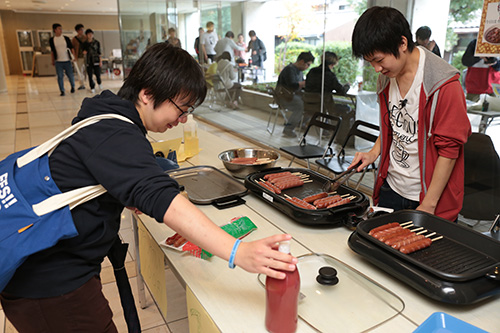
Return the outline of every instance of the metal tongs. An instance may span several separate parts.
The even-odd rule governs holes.
[[[350,167],[332,180],[326,183],[326,188],[325,192],[333,192],[335,191],[348,180],[351,176],[357,172],[357,167],[361,164],[361,160],[355,165]],[[344,178],[345,179],[340,180],[343,176]]]

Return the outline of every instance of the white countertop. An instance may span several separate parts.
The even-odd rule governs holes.
[[[251,193],[243,197],[247,204],[223,210],[219,210],[210,205],[197,206],[218,225],[226,224],[231,218],[242,215],[247,216],[259,227],[244,240],[253,240],[284,232],[293,235],[292,253],[296,256],[313,252],[327,254],[343,262],[393,292],[403,300],[405,307],[402,313],[368,332],[411,332],[434,312],[445,312],[489,332],[500,332],[500,317],[498,313],[500,306],[500,297],[496,296],[473,305],[450,305],[434,301],[376,267],[350,249],[347,244],[347,240],[352,231],[342,226],[333,228],[314,228],[301,225]],[[207,261],[164,247],[163,252],[173,268],[186,285],[188,285],[221,332],[265,332],[264,322],[265,312],[265,290],[257,281],[257,275],[248,273],[238,268],[234,270],[229,269],[225,260],[214,257]],[[200,146],[201,150],[200,154],[188,160],[186,165],[211,165],[226,172],[223,165],[218,159],[218,154],[224,150],[241,147],[242,139],[229,140],[199,129]],[[174,233],[167,227],[144,215],[138,215],[140,219],[158,243]],[[314,332],[307,324],[300,320],[297,332]],[[155,136],[156,140],[165,137],[172,138],[173,132]],[[289,163],[282,159],[278,165],[285,166]],[[356,298],[356,289],[351,295]]]

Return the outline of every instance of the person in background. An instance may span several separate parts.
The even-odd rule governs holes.
[[[343,141],[354,122],[355,117],[354,112],[351,112],[351,108],[347,105],[334,102],[333,94],[341,95],[345,95],[350,88],[349,84],[341,84],[333,70],[334,66],[338,63],[339,59],[336,53],[328,51],[325,52],[323,63],[320,66],[312,68],[308,73],[306,77],[304,90],[309,93],[321,94],[323,82],[324,82],[324,104],[326,111],[330,114],[338,116],[342,118],[338,134],[336,136],[336,141],[341,142]],[[309,116],[305,117],[303,123],[308,124]]]
[[[368,9],[360,16],[353,30],[352,41],[353,55],[370,63],[378,74],[378,99],[380,110],[380,135],[369,152],[357,152],[351,166],[361,163],[356,169],[360,171],[380,157],[373,195],[373,204],[397,210],[404,209],[415,209],[433,214],[451,221],[455,221],[462,206],[464,190],[464,145],[471,133],[471,128],[467,113],[466,103],[459,79],[459,72],[452,66],[423,47],[414,45],[409,24],[402,13],[393,8],[376,6]]]
[[[102,65],[101,56],[101,51],[100,44],[98,40],[94,39],[94,34],[92,29],[86,29],[85,33],[87,37],[87,41],[83,44],[84,53],[86,56],[86,65],[89,81],[90,88],[92,93],[95,93],[95,83],[93,80],[93,75],[97,76],[96,77],[97,83],[102,91],[101,70]]]
[[[235,65],[235,61],[233,55],[235,51],[243,51],[246,49],[245,48],[238,46],[234,41],[234,34],[232,31],[228,31],[225,36],[225,37],[218,41],[215,46],[214,48],[217,57],[220,57],[224,52],[228,52],[230,55],[230,59],[229,59],[232,65]]]
[[[260,68],[263,66],[263,62],[267,59],[267,54],[266,49],[264,44],[257,36],[254,30],[250,30],[249,33],[250,41],[246,50],[246,52],[251,52],[251,56],[252,64],[250,65]]]
[[[239,109],[238,102],[241,92],[242,87],[240,83],[235,82],[237,75],[231,62],[231,53],[225,50],[217,60],[217,72],[220,76],[225,86],[233,97],[233,102],[227,106],[234,110]]]
[[[74,49],[70,39],[67,37],[62,35],[62,26],[58,23],[54,23],[52,27],[53,28],[54,36],[50,38],[49,42],[51,49],[52,63],[56,69],[58,84],[60,91],[60,96],[65,96],[64,79],[64,73],[66,73],[71,85],[71,93],[75,93],[75,84],[71,60],[75,57]]]
[[[208,63],[208,59],[210,59],[210,63],[215,61],[216,52],[215,52],[214,48],[218,40],[218,36],[214,30],[214,23],[210,21],[206,24],[207,31],[200,38],[202,49],[204,56],[205,62]]]
[[[282,106],[293,112],[284,127],[283,135],[289,137],[296,137],[297,135],[294,130],[300,122],[303,112],[303,103],[301,95],[301,90],[305,85],[305,81],[303,75],[303,71],[307,70],[315,59],[311,52],[301,52],[297,58],[296,62],[291,63],[284,68],[279,75],[276,88],[276,92]]]
[[[76,57],[76,62],[75,66],[77,66],[78,70],[80,85],[78,88],[79,91],[85,89],[86,70],[85,69],[85,58],[83,52],[83,44],[87,38],[84,32],[84,26],[81,24],[77,24],[75,27],[76,34],[72,39],[72,44],[75,51]]]
[[[200,36],[196,37],[194,44],[194,48],[197,55],[198,61],[201,65],[203,63],[204,59],[204,57],[202,53],[200,53],[201,51],[200,39],[204,32],[204,30],[201,26],[198,31],[199,31],[199,35]]]
[[[3,311],[18,332],[28,333],[49,332],[97,332],[116,333],[117,329],[112,319],[113,314],[103,293],[100,277],[101,265],[120,229],[120,215],[125,207],[133,207],[165,224],[190,241],[222,259],[230,261],[230,268],[237,266],[251,273],[259,273],[283,280],[286,274],[281,271],[293,271],[297,262],[296,257],[276,251],[277,242],[291,239],[291,235],[279,234],[253,241],[240,241],[225,232],[179,192],[179,184],[158,165],[151,145],[146,136],[148,131],[163,132],[187,121],[187,115],[205,100],[207,90],[202,69],[192,56],[184,50],[165,43],[158,43],[151,46],[134,65],[117,95],[107,89],[94,98],[85,98],[73,124],[95,115],[113,113],[127,117],[132,123],[116,119],[106,119],[78,131],[58,146],[50,156],[50,170],[55,183],[62,192],[88,185],[101,184],[108,192],[75,208],[71,212],[78,236],[58,242],[55,246],[32,255],[20,266],[0,296]]]
[[[243,50],[234,50],[234,56],[236,60],[241,59],[244,63],[246,60],[246,52],[247,46],[244,39],[244,36],[241,32],[237,37],[238,39],[236,43],[236,45],[237,45],[243,48]]]
[[[498,58],[494,57],[475,57],[474,55],[476,47],[476,43],[477,39],[473,39],[468,45],[462,57],[462,64],[468,67],[465,77],[466,98],[471,101],[478,102],[481,94],[486,94],[494,96],[491,84],[494,83],[500,84],[500,62]]]
[[[418,28],[415,35],[416,37],[416,45],[419,46],[419,45],[423,46],[433,53],[440,57],[441,57],[440,49],[434,40],[430,40],[431,35],[432,33],[431,29],[427,26],[423,26],[419,28]]]
[[[176,29],[172,27],[168,29],[168,34],[169,36],[167,40],[166,41],[170,44],[176,47],[181,47],[181,43],[180,39],[176,37]]]
[[[338,80],[333,70],[334,66],[338,63],[338,56],[334,52],[326,51],[325,53],[324,62],[320,66],[312,68],[308,73],[306,77],[305,91],[310,92],[316,92],[321,93],[322,82],[324,76],[324,89],[325,93],[329,93],[333,92],[340,95],[345,95],[350,88],[349,84],[342,85]]]

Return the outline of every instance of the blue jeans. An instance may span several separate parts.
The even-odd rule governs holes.
[[[65,71],[70,83],[72,88],[76,87],[75,86],[74,76],[71,61],[59,62],[56,61],[55,64],[59,88],[61,92],[65,92],[64,85],[64,81],[63,77]]]
[[[406,209],[415,209],[419,206],[419,202],[407,199],[403,197],[394,191],[389,185],[386,180],[385,180],[380,190],[380,193],[378,205],[380,207],[391,208],[396,211]]]

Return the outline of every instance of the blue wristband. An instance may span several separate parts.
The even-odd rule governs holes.
[[[233,269],[235,268],[234,261],[237,250],[241,242],[241,240],[237,238],[234,244],[230,255],[229,262],[229,268]]]

